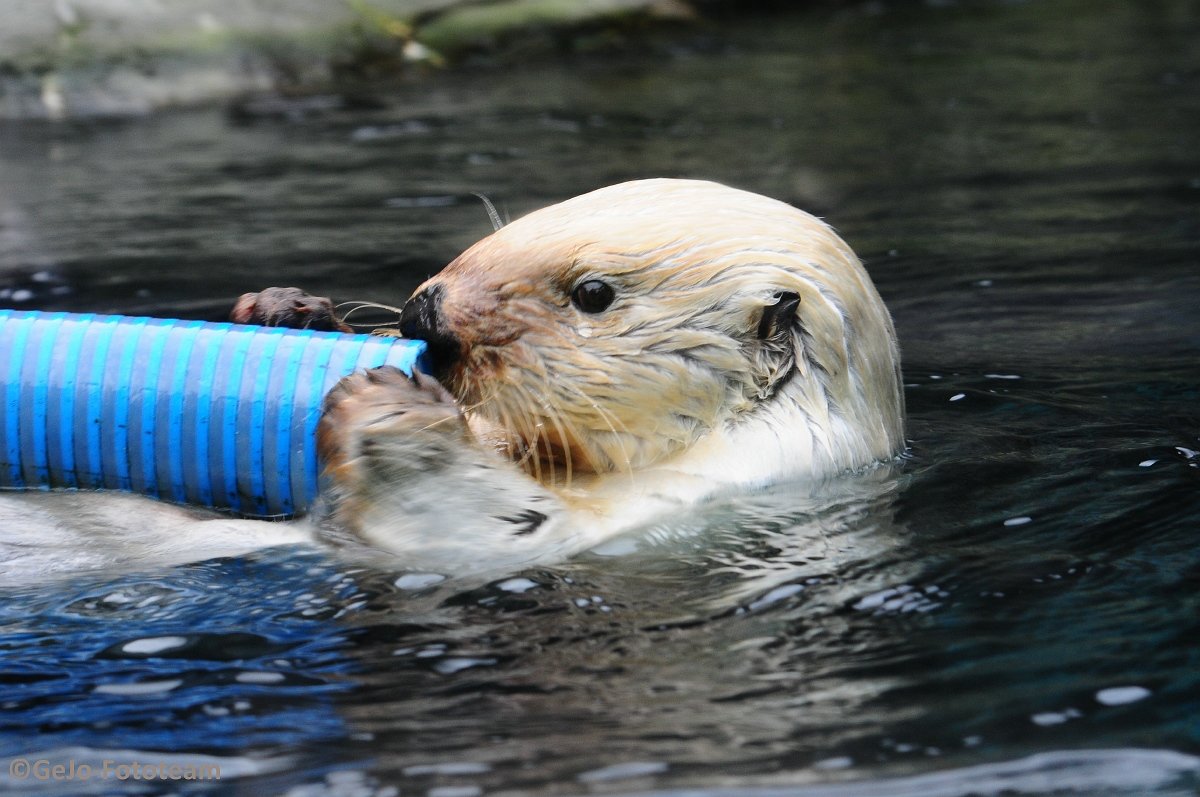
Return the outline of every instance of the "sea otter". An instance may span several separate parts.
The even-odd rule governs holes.
[[[390,369],[348,376],[327,397],[319,431],[326,500],[321,527],[397,554],[405,566],[447,571],[514,567],[564,556],[724,490],[753,488],[786,478],[822,478],[893,458],[902,448],[903,407],[897,342],[891,318],[861,263],[847,244],[824,222],[783,202],[710,182],[651,178],[607,187],[529,214],[478,242],[418,289],[402,310],[400,330],[429,343],[434,373],[410,378]],[[236,320],[305,324],[326,311],[305,296],[264,292],[239,302]]]

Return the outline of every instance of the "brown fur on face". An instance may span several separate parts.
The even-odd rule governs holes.
[[[629,471],[665,461],[712,432],[745,423],[776,404],[794,409],[818,449],[810,457],[837,468],[854,467],[892,454],[902,446],[898,358],[890,317],[851,249],[824,223],[781,202],[711,183],[677,180],[646,180],[609,187],[527,215],[474,245],[418,290],[442,287],[441,315],[447,330],[461,342],[461,356],[445,378],[476,433],[506,451],[538,479],[552,483],[575,474]],[[769,341],[756,335],[763,314],[784,292],[800,297],[795,325]],[[571,293],[582,281],[601,280],[614,288],[615,301],[603,312],[587,313],[572,304]]]

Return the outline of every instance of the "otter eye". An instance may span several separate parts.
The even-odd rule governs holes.
[[[583,312],[591,314],[600,313],[609,307],[615,299],[615,293],[613,288],[605,282],[598,280],[586,280],[575,287],[571,294],[571,298],[576,307]]]

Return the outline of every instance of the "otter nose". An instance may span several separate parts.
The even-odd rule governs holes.
[[[400,332],[407,338],[424,340],[428,346],[428,358],[432,366],[434,376],[442,379],[461,355],[461,343],[447,327],[442,311],[444,288],[440,285],[434,285],[412,296],[403,307],[400,320]]]

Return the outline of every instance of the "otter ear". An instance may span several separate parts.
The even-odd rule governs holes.
[[[797,312],[801,299],[796,292],[782,291],[775,294],[775,303],[764,307],[757,329],[758,345],[754,347],[754,383],[758,400],[768,400],[794,374],[796,359],[796,345],[792,333],[798,323]]]
[[[796,312],[801,300],[797,293],[786,291],[775,294],[776,304],[765,306],[757,330],[757,338],[764,341],[774,339],[785,333],[796,321]]]

